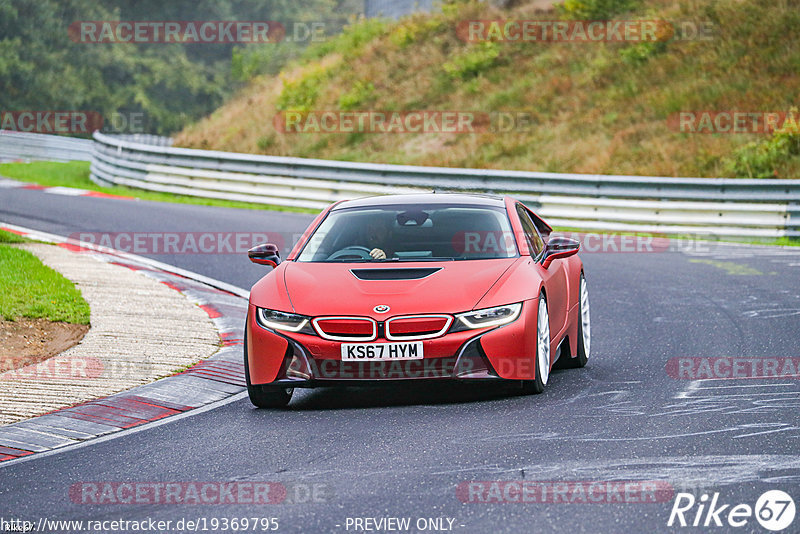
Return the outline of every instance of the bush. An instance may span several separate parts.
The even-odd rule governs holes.
[[[579,20],[603,20],[612,18],[616,14],[630,11],[636,8],[639,4],[638,0],[566,0],[557,6],[557,8],[564,18]]]
[[[258,138],[256,144],[259,150],[263,153],[267,153],[275,144],[275,138],[272,134],[268,136],[262,136]]]
[[[323,86],[329,75],[329,71],[321,66],[317,66],[308,70],[303,77],[293,81],[285,79],[282,91],[277,100],[276,107],[279,110],[288,110],[307,111],[311,110]]]
[[[776,130],[769,139],[759,142],[750,143],[737,150],[727,164],[726,169],[729,174],[736,177],[763,178],[779,178],[779,167],[800,155],[800,127],[796,121],[800,119],[795,108],[793,109],[780,129]]]
[[[647,62],[650,58],[658,54],[665,52],[667,48],[666,43],[662,41],[646,42],[637,43],[619,50],[619,54],[623,61],[629,64],[639,64]]]
[[[339,108],[344,111],[348,111],[356,109],[361,106],[368,103],[374,99],[375,93],[375,88],[372,82],[370,82],[359,80],[354,85],[352,89],[342,95],[339,100]]]
[[[413,43],[423,40],[441,30],[444,24],[440,17],[432,17],[425,13],[424,16],[416,16],[405,20],[399,23],[390,34],[391,41],[400,48],[404,48]]]
[[[247,47],[233,49],[231,63],[231,76],[234,81],[245,82],[261,74],[275,74],[292,59],[299,55],[301,49],[293,43],[280,42],[266,45],[255,45]]]
[[[463,80],[478,76],[482,72],[494,65],[499,55],[499,46],[494,42],[484,41],[470,48],[464,53],[458,56],[454,57],[452,61],[446,62],[443,66],[444,70],[451,78]]]
[[[308,60],[319,59],[331,53],[341,54],[345,58],[353,57],[358,54],[363,46],[387,31],[390,22],[375,17],[374,19],[354,19],[351,23],[344,27],[342,33],[323,42],[309,46],[303,55],[303,59]]]

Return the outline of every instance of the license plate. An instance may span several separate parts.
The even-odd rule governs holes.
[[[341,344],[341,355],[342,361],[383,361],[406,360],[414,360],[423,359],[423,342],[387,343],[355,344]]]

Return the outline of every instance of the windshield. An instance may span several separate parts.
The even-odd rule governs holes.
[[[297,261],[306,262],[452,261],[516,257],[518,253],[505,209],[481,206],[449,205],[408,205],[345,209],[331,212],[310,238]]]

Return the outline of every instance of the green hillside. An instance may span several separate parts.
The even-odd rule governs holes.
[[[683,111],[791,112],[800,91],[800,3],[796,0],[572,0],[543,12],[544,1],[522,2],[504,11],[487,3],[447,3],[440,15],[419,14],[398,22],[370,20],[349,26],[343,35],[308,48],[302,58],[289,63],[278,75],[259,75],[226,104],[176,137],[178,146],[267,154],[392,163],[568,172],[676,176],[746,176],[791,178],[800,176],[800,134],[789,120],[781,131],[770,133],[681,133],[670,120]],[[468,42],[461,38],[465,21],[486,19],[541,20],[661,20],[658,42]],[[478,133],[321,133],[285,133],[276,127],[276,116],[293,111],[413,112],[421,110],[473,112],[480,127]],[[704,39],[668,30],[686,25],[708,29]],[[514,126],[499,122],[498,115],[515,118]]]

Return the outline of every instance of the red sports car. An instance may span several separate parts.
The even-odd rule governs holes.
[[[590,352],[590,324],[588,292],[577,240],[550,236],[552,228],[519,201],[509,198],[467,194],[423,194],[373,197],[335,203],[318,215],[283,262],[275,245],[260,245],[248,251],[251,260],[274,268],[252,288],[246,325],[244,359],[249,398],[257,407],[281,407],[290,401],[294,388],[411,380],[510,381],[520,385],[525,392],[541,393],[556,359],[565,367],[584,367]]]

